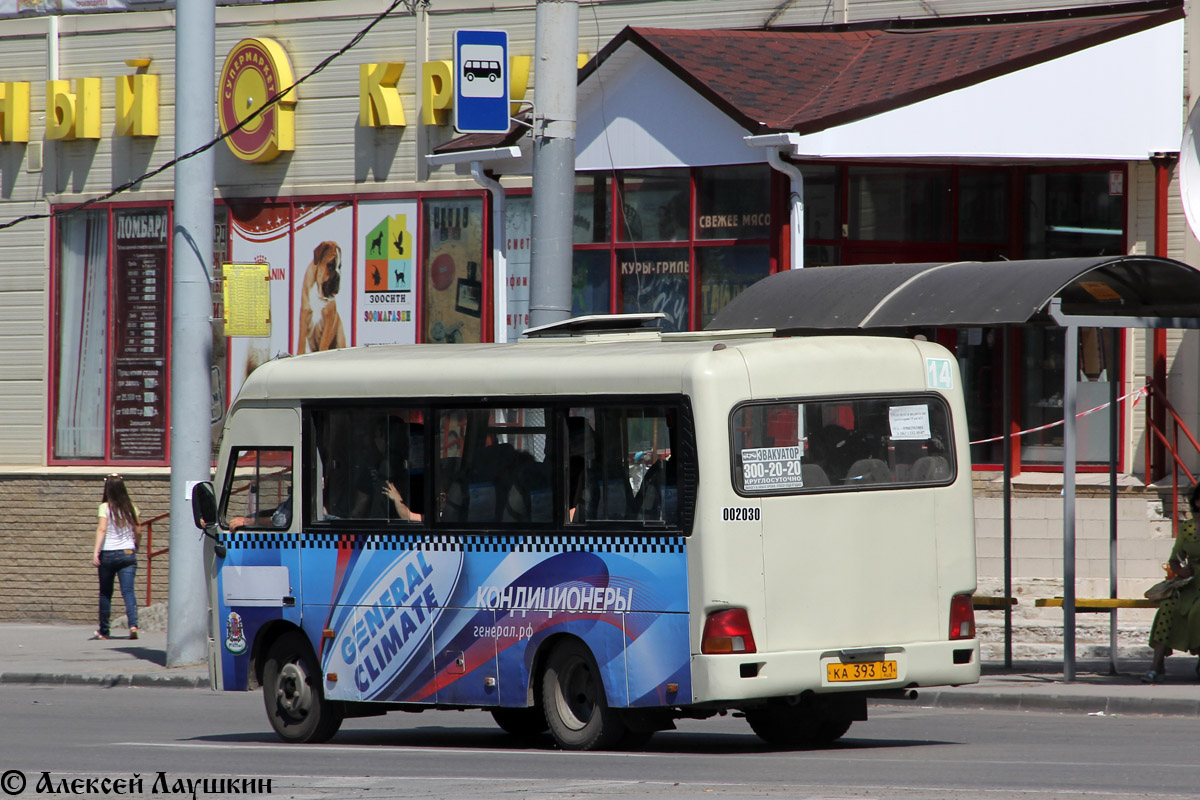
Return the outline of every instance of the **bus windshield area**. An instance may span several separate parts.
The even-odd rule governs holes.
[[[313,521],[362,520],[441,526],[547,526],[678,525],[680,518],[676,445],[680,438],[678,406],[667,404],[576,405],[565,402],[559,405],[519,406],[507,404],[433,408],[312,408],[308,413],[309,456],[316,493],[309,519]]]
[[[265,448],[236,449],[231,460],[235,466],[230,472],[224,494],[226,504],[221,516],[222,524],[234,531],[245,529],[287,530],[292,521],[292,453],[291,449]]]
[[[800,402],[775,402],[742,405],[732,415],[734,485],[741,494],[781,494],[829,491],[841,488],[942,485],[954,482],[956,467],[948,406],[941,398],[933,395],[837,398]]]

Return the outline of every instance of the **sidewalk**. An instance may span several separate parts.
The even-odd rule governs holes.
[[[984,662],[982,681],[972,686],[919,689],[917,700],[888,700],[879,702],[943,708],[986,708],[1016,710],[1044,710],[1107,715],[1159,715],[1200,717],[1200,684],[1194,672],[1196,658],[1178,655],[1168,659],[1168,682],[1157,685],[1144,685],[1139,680],[1149,663],[1132,659],[1122,660],[1119,675],[1109,675],[1107,661],[1078,661],[1075,682],[1063,683],[1060,662],[1016,662],[1010,671],[998,663]],[[207,664],[202,663],[179,667],[166,667],[166,633],[144,630],[136,642],[121,637],[103,641],[90,641],[91,627],[78,625],[0,623],[0,684],[208,688]]]
[[[167,638],[165,632],[142,630],[137,640],[128,640],[125,629],[113,629],[114,638],[107,640],[90,640],[94,627],[66,624],[0,623],[0,684],[132,686],[152,686],[194,688],[209,687],[208,666],[205,662],[179,667],[166,667]]]

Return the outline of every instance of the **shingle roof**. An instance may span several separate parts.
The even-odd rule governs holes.
[[[753,133],[787,131],[810,133],[901,107],[1182,18],[1182,7],[1153,12],[992,24],[980,23],[951,27],[917,28],[887,23],[869,28],[747,31],[626,28],[610,45],[613,49],[625,40],[635,44]]]

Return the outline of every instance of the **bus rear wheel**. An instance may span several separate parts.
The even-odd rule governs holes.
[[[344,716],[342,704],[325,698],[322,688],[320,670],[307,639],[298,631],[291,631],[282,635],[271,645],[263,674],[263,694],[268,719],[279,738],[290,743],[311,743],[327,741],[338,731]]]
[[[579,640],[569,639],[557,644],[548,657],[542,683],[542,695],[546,721],[555,740],[561,749],[579,751],[613,748],[622,741],[627,730],[618,713],[607,705],[602,679],[592,655]]]
[[[850,729],[853,720],[844,715],[817,710],[805,704],[794,705],[774,704],[765,708],[751,709],[745,712],[746,718],[752,729],[764,742],[774,746],[792,748],[800,747],[811,748],[828,746],[841,737]]]

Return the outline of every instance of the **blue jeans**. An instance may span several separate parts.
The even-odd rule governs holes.
[[[114,582],[114,576],[119,578],[120,586],[126,609],[128,624],[131,628],[138,625],[137,604],[134,591],[137,563],[136,553],[128,553],[123,550],[100,551],[99,579],[99,633],[107,637],[110,632],[109,623]]]

